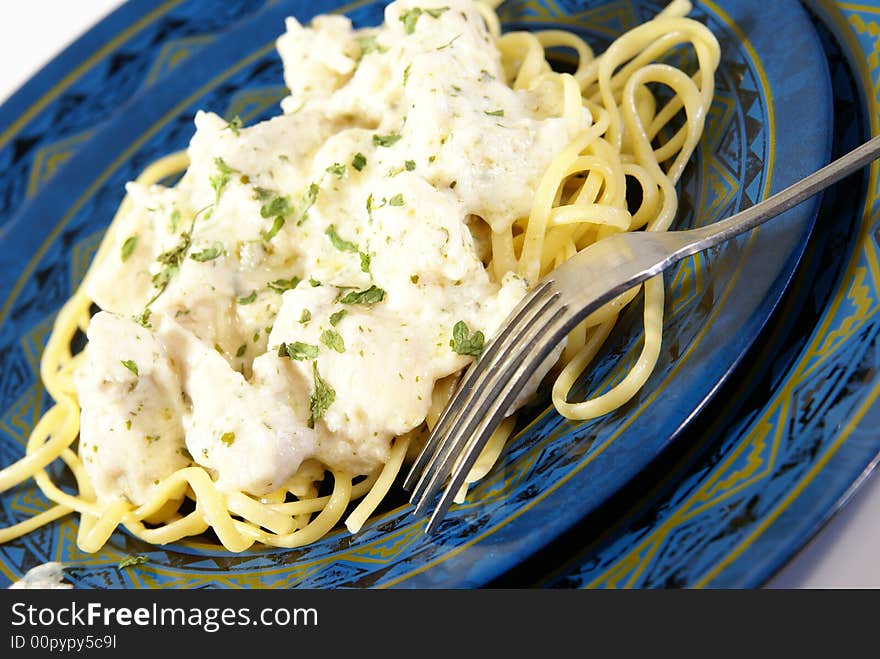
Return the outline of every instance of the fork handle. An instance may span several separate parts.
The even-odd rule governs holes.
[[[831,163],[762,201],[726,219],[687,232],[694,241],[676,254],[683,258],[721,243],[750,230],[797,205],[850,174],[880,157],[880,134]]]

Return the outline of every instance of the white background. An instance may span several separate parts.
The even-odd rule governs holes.
[[[769,586],[783,588],[880,588],[880,478],[874,477],[858,490],[853,499],[800,554],[773,579]],[[121,0],[29,0],[8,5],[0,24],[0,103],[4,100],[70,42],[109,12],[122,4]]]

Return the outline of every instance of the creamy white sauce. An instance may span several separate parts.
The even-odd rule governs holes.
[[[34,567],[27,571],[23,577],[9,586],[9,589],[72,589],[74,585],[63,582],[63,564],[58,562],[49,562]]]
[[[240,130],[212,113],[199,113],[188,152],[192,164],[176,188],[128,184],[132,205],[115,236],[116,244],[88,278],[87,292],[103,310],[91,321],[86,363],[76,378],[82,412],[81,451],[99,496],[144,501],[157,481],[193,460],[212,472],[219,488],[262,495],[286,483],[306,460],[355,474],[368,472],[386,461],[392,439],[423,424],[436,381],[465,367],[473,359],[450,348],[453,326],[460,321],[489,338],[527,289],[527,283],[511,273],[493,282],[480,258],[486,248],[470,228],[483,222],[500,231],[529,213],[539,177],[569,138],[558,90],[513,91],[506,81],[500,57],[480,16],[469,0],[401,1],[388,5],[383,26],[355,31],[345,16],[316,17],[308,27],[291,18],[277,44],[290,94],[282,103],[283,116]],[[347,295],[372,289],[371,304],[346,303]],[[286,347],[303,343],[312,355],[292,360]],[[147,328],[132,321],[152,299]],[[121,259],[124,241],[138,239],[128,258]],[[423,10],[415,21],[400,20],[415,8]],[[186,257],[174,262],[174,247]],[[138,374],[122,362],[135,362]]]

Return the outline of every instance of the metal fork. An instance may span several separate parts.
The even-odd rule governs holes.
[[[585,317],[620,294],[656,275],[686,257],[717,245],[754,228],[800,203],[880,156],[880,136],[876,136],[839,159],[763,201],[722,221],[693,230],[658,232],[643,231],[614,234],[584,249],[544,277],[512,312],[499,332],[465,374],[405,479],[404,488],[412,491],[410,502],[415,505],[414,514],[423,512],[446,482],[446,487],[426,526],[427,534],[436,530],[489,437],[507,413],[530,376],[548,357],[559,342]]]

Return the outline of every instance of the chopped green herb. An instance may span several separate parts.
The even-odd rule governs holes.
[[[393,134],[383,135],[374,134],[372,138],[374,146],[389,147],[393,145],[401,139],[401,135],[397,134]]]
[[[211,246],[199,252],[190,255],[190,259],[200,262],[205,262],[213,260],[225,254],[226,252],[224,245],[219,241],[215,241]]]
[[[416,23],[419,17],[422,13],[422,8],[415,7],[401,12],[399,19],[404,25],[407,34],[411,34],[414,32]]]
[[[299,323],[304,324],[310,321],[312,317],[311,313],[309,309],[303,309],[299,322]]]
[[[359,252],[360,259],[360,263],[361,271],[369,274],[371,265],[371,256],[367,253],[363,252]]]
[[[146,434],[145,439],[148,444],[152,444],[160,439],[160,435],[147,435]]]
[[[313,364],[314,390],[310,398],[310,410],[311,414],[307,425],[311,428],[315,428],[315,423],[323,417],[335,399],[335,390],[319,375],[317,360]]]
[[[139,565],[147,562],[148,560],[146,556],[139,556],[127,555],[121,559],[118,564],[118,569],[124,569],[128,567]]]
[[[289,343],[283,343],[279,346],[278,353],[278,357],[288,357],[291,359],[299,361],[314,359],[318,356],[319,352],[318,346],[302,342],[296,341]]]
[[[219,441],[223,442],[226,446],[232,446],[236,438],[235,433],[230,431],[222,434]]]
[[[240,305],[247,305],[251,304],[256,301],[257,297],[257,291],[253,290],[248,296],[238,298],[237,302]]]
[[[342,239],[335,230],[335,226],[331,224],[325,232],[331,243],[337,250],[345,252],[357,252],[358,250],[357,246],[355,243]]]
[[[374,197],[372,193],[368,195],[365,205],[371,221],[372,219],[372,211],[386,206],[387,200],[383,198],[381,205],[376,206],[374,202]]]
[[[315,287],[319,287],[323,284],[320,281],[310,277],[308,281],[309,281],[310,286]]]
[[[405,160],[405,168],[407,171],[411,171],[415,170],[416,166],[416,165],[415,161],[411,160],[407,160],[406,162]]]
[[[295,276],[288,280],[282,279],[278,279],[268,283],[267,286],[273,290],[280,293],[295,288],[301,282],[299,277]]]
[[[504,109],[497,109],[499,110],[489,111],[484,111],[484,114],[491,116],[500,117],[504,117]]]
[[[335,326],[347,315],[348,311],[344,309],[340,310],[331,314],[329,319],[332,326],[336,327]]]
[[[437,48],[438,51],[446,48],[452,45],[456,40],[462,36],[461,32],[452,38],[447,42]]]
[[[132,318],[134,321],[143,327],[148,328],[153,327],[149,321],[151,315],[151,311],[149,307],[145,307],[141,313],[134,316]]]
[[[210,183],[215,192],[215,207],[219,202],[220,196],[234,173],[240,173],[238,169],[233,168],[226,163],[224,159],[217,156],[214,160],[215,165],[218,169],[218,173],[210,178]]]
[[[388,204],[391,206],[403,206],[405,202],[403,195],[400,193],[388,200]]]
[[[240,135],[240,130],[242,127],[242,122],[241,118],[236,114],[228,123],[225,129],[229,129],[236,137]]]
[[[334,164],[326,168],[327,172],[334,175],[339,179],[342,179],[345,174],[346,170],[346,165],[338,163],[334,163]]]
[[[308,211],[315,202],[319,192],[319,186],[315,183],[311,183],[307,189],[306,193],[300,198],[297,210],[299,217],[297,224],[298,227],[306,218]]]
[[[353,304],[372,305],[384,300],[385,296],[385,291],[372,284],[368,289],[360,291],[354,291],[350,292],[340,299],[340,302],[344,304]]]
[[[264,203],[261,207],[261,216],[264,218],[271,218],[279,216],[287,216],[291,214],[293,210],[290,200],[288,196],[270,192],[268,196],[263,199]]]
[[[367,159],[362,153],[358,152],[353,156],[352,165],[357,171],[362,171],[367,163]]]
[[[139,376],[139,370],[137,364],[132,360],[121,360],[121,364],[130,371],[136,376]]]
[[[127,238],[124,242],[121,248],[121,260],[124,262],[128,260],[136,249],[138,242],[138,237],[136,234]]]
[[[385,48],[379,44],[375,35],[363,35],[356,38],[359,45],[361,53],[359,60],[366,55],[373,52],[378,52],[380,53],[385,52]]]
[[[420,278],[418,274],[414,274],[410,276],[410,281],[414,284],[418,284]]]
[[[264,241],[268,242],[271,241],[284,225],[285,223],[285,217],[278,215],[274,220],[272,227],[267,231],[262,234]]]
[[[424,9],[417,7],[413,7],[400,13],[399,19],[404,25],[407,34],[413,34],[417,21],[422,14],[427,14],[433,18],[437,18],[443,13],[448,10],[448,7]]]
[[[305,219],[305,214],[309,207],[313,204],[318,192],[318,186],[312,182],[305,196],[301,199],[296,208],[292,204],[290,198],[275,191],[260,187],[255,190],[256,194],[254,198],[262,202],[261,211],[261,216],[265,218],[275,218],[272,227],[267,231],[263,233],[263,239],[268,242],[273,238],[284,225],[287,217],[298,212],[301,216],[298,223]]]
[[[331,329],[329,329],[322,332],[321,341],[325,346],[334,350],[339,353],[345,352],[345,347],[343,338],[339,333]]]
[[[404,70],[403,75],[403,85],[406,86],[409,76],[411,68],[411,64],[412,63],[408,64]]]
[[[244,356],[247,350],[247,343],[240,345],[236,352],[236,358],[240,358]]]
[[[478,357],[483,352],[485,339],[481,330],[471,334],[466,324],[462,321],[458,321],[453,328],[453,337],[450,344],[454,352],[463,355]]]
[[[125,422],[125,426],[127,430],[130,430],[132,426],[132,424],[131,419],[127,419]]]

